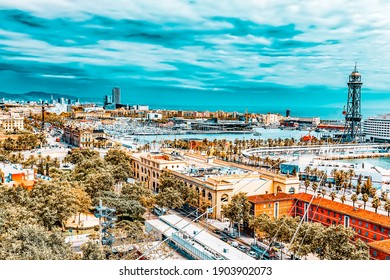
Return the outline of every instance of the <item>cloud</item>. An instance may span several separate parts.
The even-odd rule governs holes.
[[[160,87],[174,91],[186,90],[234,93],[238,96],[242,92],[264,95],[273,91],[282,91],[303,96],[302,92],[313,91],[322,93],[346,90],[346,80],[356,60],[363,75],[364,89],[385,94],[389,93],[388,81],[390,80],[388,46],[390,42],[390,2],[383,0],[372,1],[358,0],[352,2],[347,0],[309,1],[299,4],[294,0],[275,1],[269,0],[191,1],[171,0],[161,1],[155,0],[145,1],[105,0],[87,1],[65,0],[30,0],[22,1],[0,0],[0,16],[2,20],[0,27],[0,70],[11,71],[23,79],[33,79],[36,83],[49,81],[50,86],[55,87],[54,81],[64,80],[66,86],[73,82],[75,90],[80,85],[86,94],[95,95],[95,90],[84,89],[85,81],[99,81],[108,85],[112,83],[130,87],[135,84],[138,90]],[[12,90],[22,90],[32,83],[22,83],[4,86]],[[345,100],[345,94],[340,94],[339,100]]]

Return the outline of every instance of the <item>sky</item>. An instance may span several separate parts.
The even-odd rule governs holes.
[[[363,108],[390,108],[390,54],[390,0],[327,0],[298,1],[294,0],[220,0],[190,0],[108,0],[81,1],[71,0],[0,0],[0,92],[21,93],[32,91],[53,92],[102,100],[105,94],[110,94],[112,86],[121,87],[123,103],[148,104],[164,107],[180,106],[233,107],[273,106],[338,108],[346,102],[348,77],[356,62],[363,79]]]

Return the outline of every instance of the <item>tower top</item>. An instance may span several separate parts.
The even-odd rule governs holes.
[[[357,65],[355,60],[355,65],[353,70],[350,76],[361,76],[361,75],[357,69]]]

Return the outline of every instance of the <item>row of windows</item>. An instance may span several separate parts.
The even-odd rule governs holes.
[[[311,218],[314,212],[320,213],[324,213],[328,215],[328,216],[332,216],[340,221],[342,221],[344,217],[344,215],[328,210],[325,210],[321,208],[317,209],[317,211],[312,207],[311,206],[310,209],[312,213],[310,213],[309,213]],[[360,220],[353,218],[351,220],[351,224],[358,225],[364,227],[368,229],[371,225],[367,222],[364,222]],[[386,234],[386,229],[377,225],[372,225],[373,230],[381,233]],[[314,217],[318,220],[323,221],[322,214],[320,218],[318,214]],[[302,210],[297,208],[297,212],[302,214],[305,212]],[[390,230],[387,230],[387,232],[390,238]],[[329,221],[328,223],[330,223],[330,218]]]
[[[378,253],[375,249],[373,252],[373,257],[377,257]],[[390,260],[390,256],[386,256],[385,259],[386,260]]]
[[[333,211],[327,210],[321,208],[317,209],[316,210],[314,206],[312,206],[311,205],[310,210],[314,212],[315,211],[319,213],[324,213],[324,212],[328,214],[328,216],[332,216],[335,218],[339,218],[339,220],[342,220],[344,216],[343,214],[340,214]],[[352,217],[351,223],[353,224],[357,223],[359,226],[363,226],[367,228],[369,227],[369,223],[360,221],[360,220],[353,218]],[[385,228],[374,225],[373,227],[375,231],[380,231],[381,233],[385,233]],[[298,205],[303,205],[299,203],[298,203]],[[316,217],[318,220],[318,215]]]

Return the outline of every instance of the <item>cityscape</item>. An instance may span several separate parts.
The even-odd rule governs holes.
[[[327,5],[313,18],[311,8],[287,4],[287,11],[277,5],[267,3],[270,14],[263,14],[261,5],[232,1],[231,7],[213,3],[204,6],[196,1],[173,2],[169,4],[113,3],[112,9],[104,10],[91,4],[65,0],[67,11],[59,4],[50,4],[51,9],[42,9],[40,1],[32,0],[28,4],[0,1],[0,13],[7,24],[0,27],[0,82],[0,260],[142,260],[151,261],[188,260],[278,261],[335,260],[390,260],[390,98],[387,48],[375,37],[383,31],[386,44],[390,23],[379,7],[372,5],[369,10],[377,13],[376,32],[371,32],[372,25]],[[383,53],[383,58],[362,48],[350,54],[343,49],[364,46],[374,41]],[[366,36],[351,42],[352,37],[363,29]],[[290,12],[284,18],[274,19],[280,10]],[[329,22],[317,19],[333,14]],[[300,19],[301,15],[309,16],[309,24]],[[312,29],[324,37],[319,42]],[[52,28],[62,25],[61,35]],[[357,1],[357,9],[366,1]],[[180,12],[170,7],[174,3]],[[351,34],[344,31],[351,26]]]

